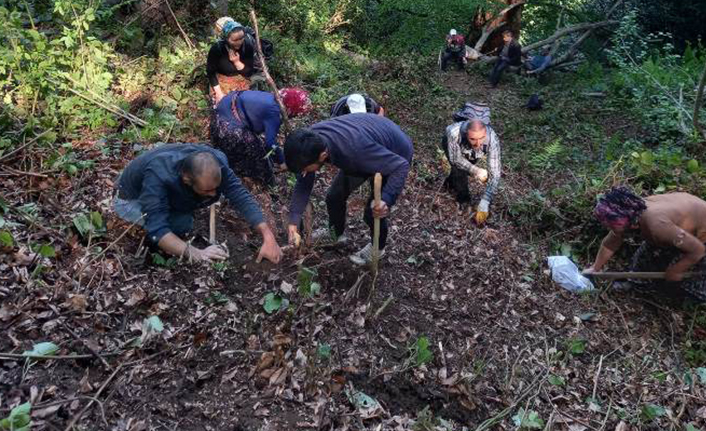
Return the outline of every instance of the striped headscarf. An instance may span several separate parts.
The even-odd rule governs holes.
[[[640,217],[646,208],[645,201],[640,197],[636,195],[625,186],[619,186],[613,188],[600,199],[594,210],[594,214],[597,220],[605,226],[609,228],[618,227],[628,227],[637,224]]]

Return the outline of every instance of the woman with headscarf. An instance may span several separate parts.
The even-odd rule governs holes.
[[[706,201],[687,193],[671,193],[640,198],[625,187],[615,187],[600,199],[594,210],[595,217],[610,231],[603,241],[593,264],[585,272],[597,272],[608,262],[623,243],[625,234],[638,233],[644,241],[633,257],[630,271],[666,271],[667,287],[677,286],[676,282],[682,282],[680,286],[701,301],[706,301],[706,277],[702,274],[685,280],[685,273],[692,268],[698,272],[706,270],[706,245]]]
[[[216,28],[220,30],[220,39],[210,47],[207,59],[207,74],[213,97],[216,104],[230,91],[245,90],[255,87],[258,82],[264,81],[264,76],[262,72],[262,67],[256,55],[255,41],[243,25],[231,19],[224,17],[217,22]]]
[[[279,104],[271,93],[256,91],[232,91],[222,98],[213,111],[210,124],[210,132],[212,144],[227,156],[229,165],[238,176],[250,178],[267,185],[274,184],[274,167],[282,166],[284,162],[283,152],[277,141],[277,137],[281,123],[281,113]],[[310,105],[308,95],[304,90],[287,88],[280,92],[287,112],[291,116],[306,112]],[[260,136],[264,134],[264,141]]]

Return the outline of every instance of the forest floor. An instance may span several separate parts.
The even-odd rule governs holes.
[[[107,234],[88,242],[75,235],[56,245],[57,258],[41,260],[46,269],[42,278],[31,270],[38,260],[28,250],[3,256],[0,323],[0,351],[17,354],[44,340],[60,345],[59,355],[81,354],[87,357],[29,361],[0,354],[0,407],[4,416],[18,399],[33,401],[34,429],[64,429],[74,417],[85,430],[283,430],[306,429],[351,430],[516,429],[599,430],[684,429],[685,424],[706,425],[706,376],[691,375],[680,347],[691,325],[678,301],[605,290],[591,294],[573,294],[553,284],[545,267],[550,241],[532,240],[514,220],[509,207],[532,189],[513,151],[526,137],[516,122],[533,120],[523,107],[526,96],[511,76],[499,89],[490,90],[482,74],[451,72],[439,79],[448,93],[422,107],[386,100],[385,110],[414,139],[416,156],[405,190],[392,214],[390,239],[373,292],[370,273],[349,263],[348,255],[364,245],[369,235],[361,216],[367,189],[355,194],[349,204],[351,242],[343,247],[316,245],[297,257],[288,253],[280,266],[253,263],[259,240],[229,208],[219,210],[218,239],[227,241],[232,257],[221,267],[136,257],[141,234],[107,215]],[[503,143],[503,185],[486,226],[479,228],[471,220],[472,208],[461,209],[441,188],[445,169],[436,147],[452,112],[468,99],[491,104],[494,125]],[[19,205],[36,203],[47,238],[66,237],[49,226],[71,226],[71,213],[98,208],[108,215],[114,177],[133,155],[133,147],[106,154],[96,142],[74,143],[82,157],[96,159],[96,166],[76,176],[0,176],[8,199]],[[281,213],[289,198],[283,176],[280,196],[273,201],[261,194],[284,242]],[[334,172],[327,171],[315,189],[314,227],[326,226],[323,193]],[[311,296],[298,293],[300,267],[312,268],[321,293]],[[159,316],[165,330],[146,338],[140,347],[133,345],[149,316]],[[631,126],[617,123],[613,113],[591,113],[607,136]],[[203,244],[208,231],[208,213],[197,214],[196,244]],[[262,306],[269,292],[285,301],[281,309],[268,314]],[[104,353],[105,364],[92,356],[91,350]],[[81,416],[82,409],[95,398],[95,404]],[[314,113],[299,123],[319,120]]]

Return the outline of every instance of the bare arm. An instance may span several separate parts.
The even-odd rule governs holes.
[[[589,269],[589,271],[600,271],[605,264],[610,260],[623,243],[623,237],[616,234],[611,230],[606,237],[602,240],[601,246],[592,266]]]
[[[702,242],[697,238],[676,225],[673,224],[669,226],[661,226],[657,229],[653,230],[653,237],[656,243],[662,245],[667,245],[675,247],[682,252],[682,258],[667,268],[665,278],[669,281],[681,281],[686,271],[703,258],[706,253],[706,248]]]

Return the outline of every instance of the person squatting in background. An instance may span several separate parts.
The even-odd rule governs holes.
[[[455,29],[451,29],[449,33],[446,37],[446,45],[441,58],[441,67],[442,71],[446,71],[448,66],[448,61],[454,61],[462,68],[466,65],[467,61],[465,54],[465,39],[462,35],[458,34]]]
[[[462,111],[454,115],[454,120],[460,117],[468,119],[464,121],[458,121],[448,126],[442,140],[441,146],[451,166],[451,172],[444,185],[455,194],[458,202],[463,205],[469,203],[471,199],[468,182],[469,175],[473,175],[480,183],[487,183],[483,196],[478,204],[475,219],[478,224],[484,223],[489,215],[489,207],[499,185],[501,174],[501,143],[496,133],[490,125],[490,110],[486,105],[467,103]],[[476,166],[478,162],[487,159],[488,170]]]
[[[246,27],[229,17],[223,17],[217,21],[216,29],[220,29],[219,40],[212,45],[207,56],[206,71],[215,105],[232,90],[239,90],[254,89],[265,80],[261,64],[256,54],[255,40]]]
[[[332,105],[330,116],[335,117],[345,115],[352,113],[371,113],[384,116],[384,110],[382,106],[369,96],[358,93],[354,93],[340,98]]]

